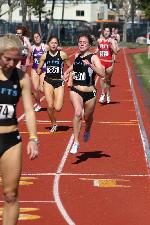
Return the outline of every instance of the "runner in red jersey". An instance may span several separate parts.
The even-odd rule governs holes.
[[[98,46],[95,52],[98,56],[105,70],[105,81],[104,79],[100,79],[101,89],[102,89],[102,93],[99,100],[100,103],[110,103],[110,95],[111,79],[113,71],[113,59],[112,55],[117,53],[116,45],[114,39],[113,40],[110,36],[110,29],[108,28],[104,28],[100,37],[97,41],[98,41]]]

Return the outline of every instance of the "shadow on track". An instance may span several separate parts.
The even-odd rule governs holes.
[[[74,128],[71,126],[60,126],[58,125],[56,133],[62,131],[69,131],[67,130]],[[49,130],[53,127],[45,127],[45,129]]]
[[[79,152],[82,154],[76,157],[78,159],[76,161],[71,164],[78,164],[83,162],[91,158],[97,158],[108,157],[112,157],[109,155],[102,152],[104,151],[95,151],[91,152]]]

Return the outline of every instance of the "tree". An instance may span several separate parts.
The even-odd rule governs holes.
[[[145,15],[147,19],[150,19],[150,7],[149,0],[139,0],[139,8],[145,12]]]
[[[42,33],[41,30],[41,24],[42,14],[46,13],[47,12],[42,9],[45,7],[45,1],[43,0],[26,0],[27,5],[29,8],[30,6],[32,10],[34,14],[34,15],[38,16],[39,21],[39,25],[38,30],[40,34]]]
[[[51,34],[51,30],[53,22],[53,17],[54,11],[56,0],[53,0],[52,5],[52,7],[50,12],[49,23],[49,27],[48,31],[47,40],[46,40],[47,42]]]
[[[0,17],[6,13],[2,13],[1,10],[2,5],[5,3],[5,0],[0,0]]]
[[[25,0],[20,0],[21,7],[22,15],[22,26],[26,26],[26,22],[27,8],[27,4]]]
[[[9,9],[3,12],[1,12],[1,8],[4,3],[6,3],[6,0],[0,0],[0,17],[8,13],[9,17],[8,21],[11,22],[12,20],[12,13],[14,10],[15,9],[18,7],[19,7],[19,3],[18,0],[8,0],[8,3]]]

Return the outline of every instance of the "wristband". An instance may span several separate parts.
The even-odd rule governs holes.
[[[39,144],[39,139],[37,138],[30,138],[29,141],[32,141],[36,143],[37,144]]]
[[[34,139],[39,138],[37,136],[33,135],[32,135],[28,138],[30,139]]]

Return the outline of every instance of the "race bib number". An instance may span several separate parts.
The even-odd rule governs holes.
[[[1,104],[0,105],[0,119],[9,119],[13,117],[14,113],[15,110],[13,105]]]
[[[81,73],[82,72],[75,72],[73,78],[74,80],[78,80],[83,81],[86,79],[86,75],[85,72]]]
[[[59,67],[55,66],[49,66],[51,67],[47,67],[47,73],[55,73],[53,74],[58,73],[59,73]]]
[[[108,51],[100,51],[100,57],[107,57],[108,55]]]
[[[36,58],[34,60],[35,64],[39,64],[40,59]]]

